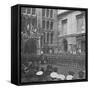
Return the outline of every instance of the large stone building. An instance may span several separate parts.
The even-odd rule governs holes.
[[[78,53],[85,52],[85,35],[86,31],[85,24],[85,12],[83,11],[67,10],[63,10],[63,12],[61,9],[62,12],[59,11],[58,16],[58,33],[59,31],[58,40],[58,44],[59,52],[69,52],[74,54]]]
[[[42,52],[45,53],[51,53],[53,52],[55,47],[56,47],[57,39],[56,35],[57,37],[57,10],[53,9],[49,9],[45,8],[41,9],[43,8],[21,8],[21,14],[22,18],[21,19],[22,33],[25,33],[22,35],[27,34],[24,32],[28,32],[28,38],[32,38],[36,39],[37,53],[37,54],[41,54]]]

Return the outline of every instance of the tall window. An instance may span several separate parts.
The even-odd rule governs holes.
[[[53,15],[53,9],[51,9],[50,12],[50,16],[52,19]]]
[[[84,19],[83,14],[78,15],[76,16],[77,20],[77,31],[80,32],[84,29],[82,28],[85,27],[84,23]]]
[[[67,19],[63,20],[62,21],[62,34],[66,34],[67,32]]]
[[[49,33],[47,33],[47,43],[49,43]]]
[[[49,29],[49,21],[47,21],[47,29]]]
[[[32,17],[32,22],[33,28],[36,28],[37,24],[37,18],[35,16],[33,19]]]
[[[42,9],[42,16],[45,16],[45,9]]]
[[[53,42],[53,32],[51,32],[51,45]]]
[[[44,37],[45,36],[41,35],[41,48],[43,45],[43,41]]]
[[[44,37],[44,45],[46,42],[45,38],[46,39],[45,35],[46,37],[45,31],[43,35],[44,35],[43,39]]]
[[[51,22],[50,27],[50,29],[53,29],[53,22]]]
[[[24,15],[21,15],[21,30],[24,32],[26,29],[26,19]]]
[[[42,28],[45,29],[45,20],[43,20],[42,23]]]
[[[32,8],[32,15],[36,15],[35,14],[36,9],[34,8]]]
[[[49,17],[49,9],[47,9],[46,16]]]
[[[26,8],[21,8],[21,13],[23,13],[21,14],[26,13]]]
[[[31,8],[27,8],[27,14],[30,14],[31,12]]]

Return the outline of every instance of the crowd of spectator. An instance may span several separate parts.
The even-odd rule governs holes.
[[[67,71],[67,75],[63,74],[64,73],[59,73],[58,71],[58,67],[53,67],[53,65],[51,64],[46,64],[46,67],[40,67],[40,64],[44,64],[45,62],[46,61],[41,61],[40,60],[39,65],[34,63],[31,61],[28,62],[24,64],[22,64],[22,80],[24,77],[24,82],[25,80],[30,82],[37,81],[35,82],[44,81],[54,81],[67,80],[82,79],[84,79],[85,73],[85,71],[81,70],[78,72],[78,76],[79,77],[75,78],[75,72],[73,71]]]

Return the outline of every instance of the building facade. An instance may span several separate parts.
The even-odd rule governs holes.
[[[74,54],[79,53],[85,52],[85,35],[86,31],[85,24],[85,12],[83,11],[77,11],[73,10],[75,11],[69,10],[67,10],[63,12],[58,14],[58,33],[59,31],[58,40],[58,44],[59,52],[69,52]]]
[[[43,8],[21,8],[21,29],[24,37],[25,35],[29,37],[25,37],[28,38],[34,38],[32,39],[36,40],[37,52],[37,54],[46,53],[52,53],[54,50],[55,45],[56,47],[57,40],[56,35],[57,37],[57,10],[53,9],[49,9],[45,8],[41,9]],[[24,45],[23,46],[24,48]]]

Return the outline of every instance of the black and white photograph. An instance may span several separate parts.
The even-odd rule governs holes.
[[[89,49],[90,44],[89,40],[90,38],[90,33],[89,29],[90,27],[89,23],[90,9],[90,5],[89,0],[51,0],[1,0],[0,5],[0,12],[1,10],[0,17],[0,61],[1,59],[0,68],[0,90],[54,90],[89,90],[90,86],[89,78],[90,74],[89,70],[90,68],[90,64],[89,66],[90,60],[89,61],[90,56],[89,54],[90,48]]]
[[[86,65],[87,47],[86,42],[87,44],[86,36],[87,38],[86,29],[86,14],[85,10],[81,9],[82,10],[75,9],[77,10],[67,9],[60,9],[50,8],[42,7],[44,8],[28,7],[23,7],[25,6],[21,7],[21,13],[20,11],[21,17],[21,33],[20,31],[21,37],[21,73],[21,83],[38,82],[51,82],[66,81],[81,80],[85,80],[87,75]]]

